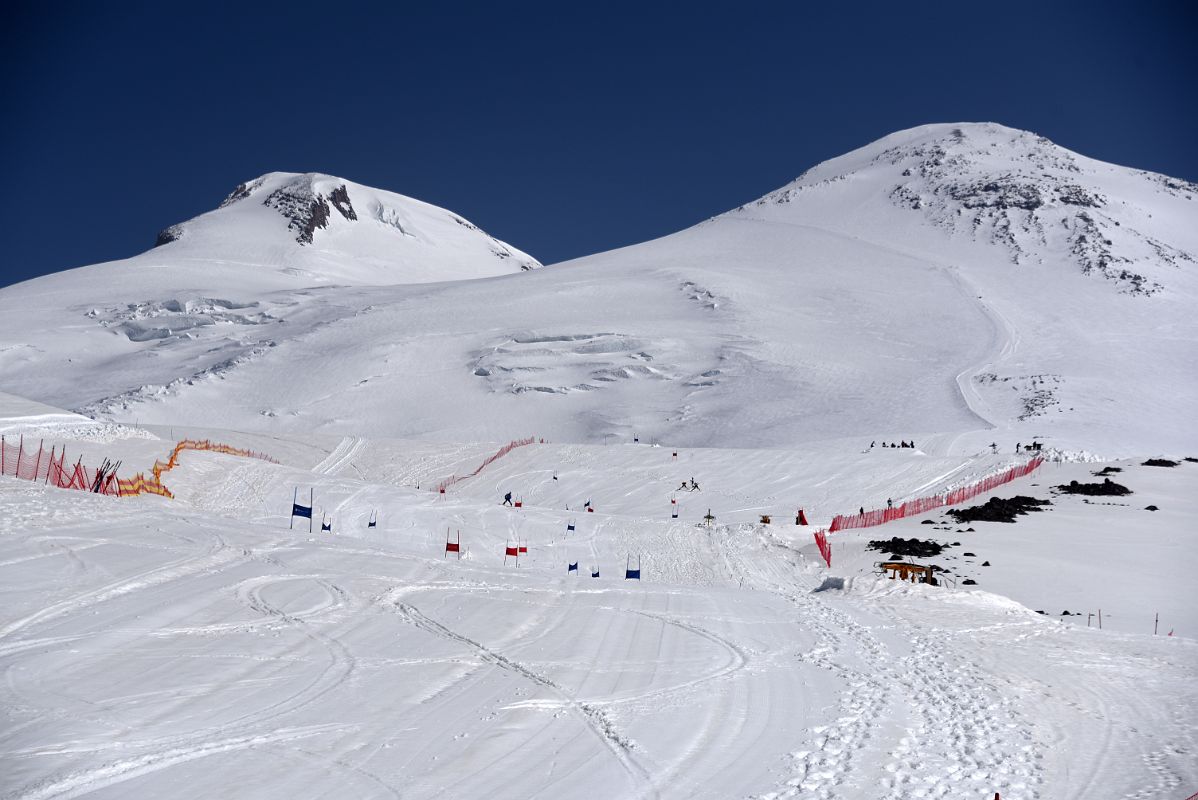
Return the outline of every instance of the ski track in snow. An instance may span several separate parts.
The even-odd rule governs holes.
[[[333,451],[323,460],[312,468],[313,473],[332,476],[336,475],[349,464],[352,460],[362,449],[365,443],[362,437],[347,436],[341,440]]]
[[[345,726],[328,724],[278,729],[269,733],[209,739],[138,756],[112,761],[94,769],[81,771],[28,789],[22,793],[9,796],[23,800],[65,800],[94,792],[112,785],[184,763],[222,753],[255,748],[260,746],[294,741],[326,733],[343,730]]]
[[[608,749],[617,759],[635,785],[635,797],[657,797],[658,793],[650,781],[649,774],[631,753],[632,746],[618,731],[609,718],[598,708],[593,705],[577,701],[556,683],[526,666],[503,655],[474,640],[455,632],[425,615],[412,605],[396,600],[388,600],[402,616],[414,625],[434,635],[450,639],[474,651],[485,660],[500,668],[514,672],[556,694],[566,706],[581,716],[585,723],[604,743]]]

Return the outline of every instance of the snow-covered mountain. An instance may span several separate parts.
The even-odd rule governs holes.
[[[926,126],[888,136],[870,145],[812,168],[793,182],[736,212],[751,216],[829,226],[840,230],[863,225],[878,218],[878,195],[883,193],[893,206],[913,211],[910,222],[942,228],[952,240],[989,243],[1013,265],[1073,265],[1084,273],[1112,281],[1122,292],[1152,294],[1161,291],[1180,270],[1194,271],[1198,249],[1198,185],[1154,173],[1118,167],[1075,154],[1035,134],[992,124]],[[904,238],[890,230],[887,237],[898,245]],[[912,243],[926,244],[920,233]]]
[[[424,207],[335,179],[273,175],[239,189],[223,207],[164,234],[169,242],[135,259],[51,276],[0,290],[0,364],[6,390],[87,413],[128,421],[189,422],[269,431],[302,430],[464,440],[500,440],[533,432],[559,440],[596,441],[611,433],[690,445],[777,447],[836,437],[918,438],[922,446],[973,451],[996,440],[1005,448],[1038,436],[1059,447],[1110,455],[1191,450],[1198,442],[1192,418],[1198,382],[1182,365],[1197,361],[1198,189],[1182,181],[1085,159],[1032,134],[991,124],[955,124],[906,130],[818,166],[771,195],[671,236],[529,273],[522,253],[500,259],[494,241],[433,209],[439,229],[409,209]],[[428,248],[520,274],[415,286],[409,281],[472,275],[470,268],[430,270],[404,281],[366,257],[331,258],[384,237],[414,239],[419,231]],[[409,210],[396,224],[383,207]]]
[[[313,173],[297,174],[274,172],[237,186],[215,210],[159,232],[155,249],[137,258],[138,266],[189,265],[206,261],[205,269],[227,265],[237,270],[279,273],[287,285],[367,284],[380,285],[442,281],[495,276],[540,267],[538,261],[491,236],[452,212],[394,193],[378,190],[331,176]]]

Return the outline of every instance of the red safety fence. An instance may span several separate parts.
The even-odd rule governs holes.
[[[44,451],[44,445],[41,441],[36,451],[24,447],[23,435],[14,446],[0,435],[0,474],[64,489],[84,490],[109,495],[119,495],[118,481],[113,473],[107,473],[97,482],[100,471],[82,464],[81,457],[73,464],[68,461],[65,447],[52,446],[50,452]]]
[[[831,564],[831,547],[827,540],[826,532],[822,529],[814,532],[814,537],[818,548],[821,555],[825,561],[826,565],[830,568]]]
[[[487,458],[472,472],[466,475],[454,475],[444,479],[438,483],[437,488],[438,493],[444,493],[448,487],[462,481],[476,476],[485,468],[495,461],[519,447],[537,442],[536,437],[529,437],[524,439],[512,441]]]
[[[831,522],[829,533],[847,529],[872,527],[946,506],[958,504],[1031,473],[1043,463],[1043,458],[1037,457],[1027,463],[987,477],[975,483],[949,491],[944,494],[915,499],[894,507],[872,510],[852,515],[838,515]]]
[[[151,470],[151,477],[147,478],[142,473],[138,473],[131,479],[118,481],[120,495],[127,496],[149,493],[173,499],[173,494],[161,481],[162,474],[177,466],[180,454],[186,450],[205,451],[258,459],[274,463],[280,463],[267,455],[250,450],[237,448],[207,440],[194,440],[186,439],[177,443],[166,462],[156,461]]]

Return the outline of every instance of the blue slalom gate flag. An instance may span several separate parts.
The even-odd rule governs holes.
[[[567,532],[571,532],[575,531],[575,525],[573,522],[569,522],[567,526]]]
[[[597,567],[591,572],[591,578],[596,578],[600,577],[600,573]]]
[[[640,556],[638,556],[638,565],[635,570],[631,568],[631,558],[629,555],[626,561],[626,574],[625,579],[629,580],[633,579],[640,580],[641,576],[641,569]]]
[[[326,531],[331,532],[331,522],[322,522],[321,529],[322,531]]]
[[[293,491],[293,503],[292,510],[289,522],[289,529],[294,530],[294,519],[297,517],[309,519],[309,533],[312,532],[313,517],[312,513],[314,506],[314,489],[310,489],[310,501],[308,506],[304,506],[298,503],[298,486]]]
[[[578,572],[578,562],[574,562],[569,564],[568,565],[568,572]]]

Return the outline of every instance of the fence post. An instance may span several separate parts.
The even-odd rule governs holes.
[[[0,434],[0,475],[5,475],[5,457],[6,445],[5,438]]]
[[[40,462],[44,446],[44,438],[39,443],[39,449],[37,459],[35,463],[35,468],[33,477],[34,482],[38,476],[38,472],[40,468]]]
[[[21,462],[23,454],[23,433],[20,438],[18,456],[16,470],[14,474],[18,477],[20,477],[20,470]]]

